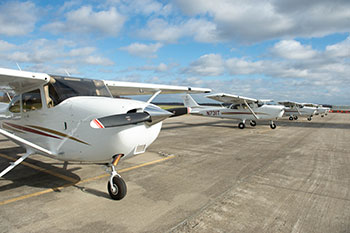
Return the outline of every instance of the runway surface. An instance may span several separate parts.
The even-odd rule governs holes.
[[[267,122],[254,128],[249,126],[243,130],[237,129],[238,122],[233,121],[192,116],[184,116],[166,120],[158,138],[144,154],[123,161],[117,166],[128,187],[128,194],[122,201],[114,201],[110,199],[106,188],[108,176],[101,166],[88,164],[69,164],[66,170],[62,162],[38,155],[31,156],[0,180],[0,232],[177,232],[350,232],[350,114],[330,114],[324,118],[316,117],[310,122],[304,119],[296,121],[281,120],[277,122],[277,129],[271,130]],[[0,141],[0,170],[4,169],[10,161],[21,155],[25,151],[1,136]]]

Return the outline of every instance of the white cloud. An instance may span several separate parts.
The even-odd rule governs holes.
[[[350,37],[347,38],[347,39],[340,43],[332,45],[327,46],[326,49],[326,54],[330,55],[328,56],[339,57],[350,57]]]
[[[146,28],[139,30],[139,34],[141,37],[155,40],[160,41],[167,43],[173,43],[177,42],[180,38],[185,37],[193,37],[196,41],[203,42],[217,42],[215,31],[216,27],[215,24],[203,19],[191,19],[180,23],[174,24],[169,23],[163,19],[159,18],[155,18],[157,19],[152,19],[147,22]]]
[[[95,51],[96,51],[96,48],[92,47],[85,47],[81,48],[73,49],[69,52],[69,56],[87,56],[91,54]]]
[[[147,58],[155,58],[156,56],[155,52],[156,53],[162,46],[163,48],[163,44],[159,43],[149,44],[133,43],[128,46],[124,47],[121,47],[120,50],[124,50],[133,55],[136,56]]]
[[[0,3],[0,35],[12,36],[16,36],[25,35],[33,31],[37,20],[38,11],[33,3],[28,1],[26,2],[13,2],[9,1],[11,2],[6,2]]]
[[[21,45],[14,46],[5,41],[0,41],[0,51],[4,44],[7,50],[3,50],[0,54],[0,61],[8,61],[33,64],[36,67],[50,67],[53,65],[64,66],[64,67],[73,65],[77,66],[86,65],[96,65],[109,66],[115,64],[110,59],[100,56],[96,51],[96,47],[78,47],[74,42],[60,39],[52,41],[45,39],[40,39],[34,40]]]
[[[186,73],[194,74],[204,76],[217,76],[221,75],[225,71],[224,62],[220,54],[207,54],[202,56],[198,59],[190,64],[184,71]]]
[[[243,75],[252,74],[261,73],[263,69],[261,61],[255,62],[253,62],[237,58],[231,58],[227,60],[226,61],[226,67],[231,75],[238,74],[245,74]]]
[[[185,13],[191,17],[206,19],[211,19],[216,26],[215,35],[215,39],[223,41],[230,41],[235,40],[244,43],[254,43],[277,38],[314,37],[319,37],[334,33],[344,32],[348,32],[350,29],[349,19],[350,15],[350,1],[346,0],[333,1],[331,0],[309,1],[271,0],[239,0],[235,1],[223,0],[212,1],[202,0],[194,0],[190,1],[184,0],[176,0],[175,3]]]
[[[99,36],[117,36],[119,32],[122,28],[126,19],[126,17],[122,15],[117,12],[116,8],[113,7],[108,10],[94,11],[91,6],[83,6],[77,10],[70,11],[66,15],[66,21],[57,21],[43,26],[43,29],[51,32],[55,34],[60,33],[68,33],[79,34],[83,33],[92,34]]]
[[[109,66],[114,64],[114,62],[106,58],[105,58],[98,56],[89,56],[84,59],[84,60],[86,64],[95,65],[100,65]]]
[[[307,46],[301,45],[301,43],[297,41],[293,40],[283,40],[275,44],[271,51],[277,55],[283,58],[289,59],[302,60],[307,59],[311,59],[317,55],[316,51],[312,50],[311,46]]]
[[[3,52],[14,49],[16,46],[16,45],[8,43],[7,41],[0,40],[0,52]]]

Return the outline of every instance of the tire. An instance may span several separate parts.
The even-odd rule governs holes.
[[[294,120],[298,120],[298,116],[294,116]]]
[[[290,116],[289,119],[291,121],[294,119],[293,116]]]
[[[252,120],[251,122],[250,120],[250,124],[252,127],[256,126],[256,121]]]
[[[270,124],[270,128],[273,129],[275,129],[277,127],[275,123],[271,123],[273,124]]]
[[[310,117],[308,117],[307,120],[310,121],[313,119]]]
[[[123,199],[126,195],[127,191],[127,187],[125,182],[122,178],[118,176],[114,176],[113,179],[113,185],[116,187],[117,191],[115,192],[112,191],[110,182],[109,181],[107,186],[110,197],[115,200],[119,200]]]
[[[238,125],[238,126],[240,129],[244,129],[245,128],[245,124],[242,122],[241,121]]]

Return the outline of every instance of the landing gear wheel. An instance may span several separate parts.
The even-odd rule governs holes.
[[[298,116],[294,116],[294,120],[297,120],[298,118]]]
[[[115,200],[120,200],[124,198],[127,192],[127,187],[125,182],[122,178],[118,176],[114,176],[112,180],[113,180],[113,184],[114,190],[113,190],[110,182],[109,181],[107,186],[110,197]]]
[[[324,115],[321,115],[321,117],[324,117]]]
[[[244,129],[245,128],[245,124],[241,122],[238,124],[238,126],[240,129]]]
[[[271,123],[273,124],[270,124],[270,128],[273,129],[275,129],[277,127],[275,123]]]
[[[310,121],[312,120],[312,117],[308,117],[307,120]]]
[[[293,116],[290,116],[289,119],[291,121],[294,119]]]
[[[252,120],[251,119],[250,124],[252,127],[256,126],[256,121]]]

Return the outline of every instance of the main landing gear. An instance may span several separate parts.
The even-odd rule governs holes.
[[[252,127],[256,126],[256,121],[252,120],[251,119],[250,124]]]
[[[310,121],[312,120],[312,117],[308,117],[307,120]]]
[[[113,157],[113,161],[107,165],[111,169],[110,173],[111,175],[107,186],[110,197],[115,200],[120,200],[124,198],[127,192],[127,187],[125,182],[117,172],[115,168],[119,162],[120,158],[124,155],[123,154],[119,154],[114,156]]]
[[[293,121],[291,120],[298,120],[298,116],[291,116],[290,115],[289,120]]]

